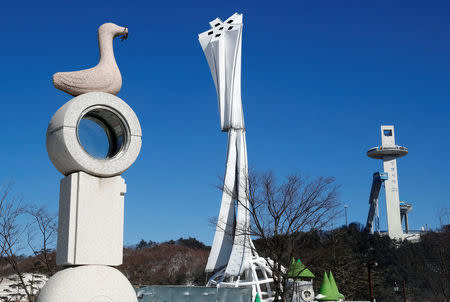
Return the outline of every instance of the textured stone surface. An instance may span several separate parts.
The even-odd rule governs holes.
[[[37,301],[40,302],[137,302],[137,298],[134,290],[132,286],[123,274],[116,269],[108,266],[89,265],[77,267],[67,268],[55,274],[50,279],[40,291]]]
[[[135,161],[140,151],[141,145],[141,128],[137,117],[132,109],[123,101],[119,98],[113,95],[101,92],[90,92],[74,98],[61,107],[53,116],[47,130],[47,151],[50,159],[54,165],[62,174],[67,175],[76,172],[82,171],[95,176],[104,177],[109,177],[119,175],[128,169]],[[103,159],[99,159],[89,155],[81,145],[78,138],[77,129],[79,121],[88,108],[100,105],[112,109],[124,119],[129,131],[128,135],[129,141],[125,145],[124,150],[112,158]]]
[[[58,229],[57,256],[56,261],[58,265],[77,265],[96,264],[117,266],[122,264],[123,250],[124,196],[126,192],[126,185],[124,179],[120,176],[108,178],[98,178],[79,171],[62,179],[61,184]]]
[[[59,72],[53,75],[53,83],[56,88],[75,96],[94,91],[99,91],[116,94],[120,91],[122,84],[122,80],[120,71],[115,60],[113,49],[113,39],[117,36],[128,35],[128,28],[118,26],[112,23],[105,23],[99,27],[98,34],[100,57],[99,63],[95,67],[84,70],[69,72]]]

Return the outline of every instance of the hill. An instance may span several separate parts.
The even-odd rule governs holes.
[[[450,301],[450,226],[445,226],[440,231],[424,233],[419,242],[393,241],[386,236],[370,235],[364,232],[362,226],[357,224],[347,226],[324,232],[320,231],[309,233],[295,234],[296,256],[317,276],[322,276],[324,271],[332,271],[341,292],[349,300],[368,300],[367,262],[377,262],[378,266],[373,268],[374,293],[377,301],[403,301],[401,285],[405,281],[407,294],[411,301],[434,301],[439,302]],[[150,285],[205,285],[207,278],[204,271],[210,248],[194,238],[181,239],[160,243],[142,240],[139,244],[124,248],[123,266],[118,267],[135,286]],[[36,274],[49,275],[47,267],[41,263],[37,257],[23,257],[18,258],[22,272],[32,272]],[[0,278],[12,275],[12,270],[5,259],[0,259]],[[259,241],[255,239],[255,245],[261,255],[264,255],[264,250]],[[50,269],[60,269],[54,266],[54,251],[50,256]],[[320,278],[315,278],[314,285],[317,291],[320,287]],[[399,292],[393,291],[396,284],[401,287]],[[290,259],[285,259],[288,264]]]

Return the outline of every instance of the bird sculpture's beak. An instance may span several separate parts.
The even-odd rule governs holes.
[[[121,35],[121,40],[122,42],[128,38],[128,28],[126,27],[124,27],[123,33]]]

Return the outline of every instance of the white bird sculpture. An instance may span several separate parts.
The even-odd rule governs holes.
[[[104,92],[116,95],[120,91],[122,84],[122,79],[120,71],[115,60],[113,49],[113,39],[118,36],[122,36],[122,40],[126,39],[128,35],[128,29],[125,27],[121,27],[111,23],[105,23],[98,28],[98,36],[100,55],[99,63],[93,68],[78,71],[68,72],[58,72],[53,75],[53,83],[56,88],[74,96],[80,95],[89,92],[97,91]]]

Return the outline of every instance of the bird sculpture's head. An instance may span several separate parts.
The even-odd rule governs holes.
[[[104,23],[99,27],[98,32],[99,36],[107,35],[112,37],[113,38],[119,36],[121,36],[122,41],[128,38],[128,28],[119,26],[113,23]]]

